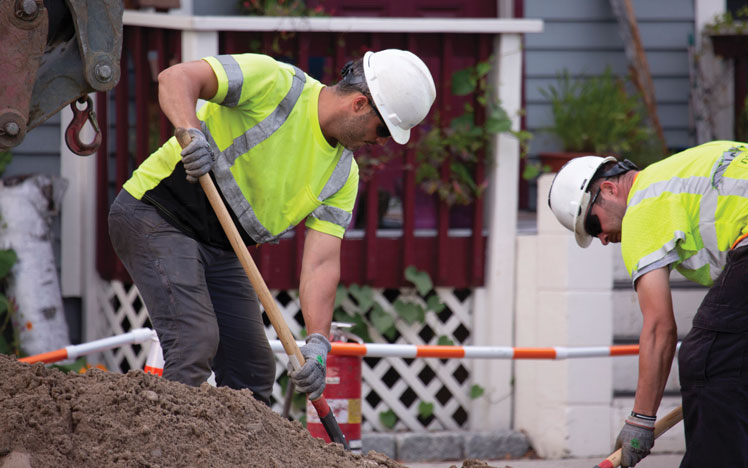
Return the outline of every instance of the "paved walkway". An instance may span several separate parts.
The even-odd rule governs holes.
[[[598,463],[605,458],[576,458],[574,459],[550,460],[533,460],[527,459],[486,461],[490,465],[497,468],[592,468]],[[654,454],[647,457],[641,462],[636,465],[636,468],[678,468],[683,454]],[[447,462],[417,463],[402,463],[411,468],[448,468],[454,465],[458,468],[462,467],[462,461],[449,461]]]

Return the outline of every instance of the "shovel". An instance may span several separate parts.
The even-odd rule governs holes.
[[[679,406],[655,423],[654,434],[655,439],[668,430],[676,424],[681,421],[683,417],[682,406]],[[616,468],[620,466],[622,458],[622,449],[619,448],[599,464],[595,465],[595,468]]]
[[[305,360],[273,297],[264,281],[240,235],[209,174],[199,176],[199,181],[218,219],[264,308],[267,315],[281,342],[293,369],[299,369],[304,365]],[[331,440],[341,444],[349,451],[349,446],[331,410],[324,397],[321,396],[311,402],[317,412],[324,427]],[[191,142],[191,137],[185,128],[177,128],[174,133],[182,149]]]

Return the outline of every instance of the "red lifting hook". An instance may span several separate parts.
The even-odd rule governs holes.
[[[83,156],[87,156],[96,152],[100,145],[102,137],[97,121],[95,112],[93,109],[93,103],[90,96],[86,96],[72,102],[70,106],[73,112],[73,118],[66,130],[65,135],[65,141],[70,150],[76,154]],[[81,131],[87,120],[90,122],[95,132],[95,136],[91,142],[87,144],[82,142],[80,138]],[[83,104],[85,101],[86,107],[82,110],[78,109],[77,103]]]

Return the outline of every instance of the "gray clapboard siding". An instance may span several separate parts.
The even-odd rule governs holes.
[[[59,149],[60,145],[60,118],[58,113],[29,132],[22,143],[9,151],[14,155],[11,162],[4,173],[3,177],[25,174],[39,173],[55,175],[60,175]]]
[[[527,55],[526,72],[528,76],[537,77],[555,77],[562,69],[567,69],[573,75],[594,75],[601,74],[609,64],[613,73],[624,76],[628,70],[628,66],[623,51],[603,50],[589,50],[585,51],[567,50],[535,50],[531,55],[528,49]],[[688,76],[688,54],[686,48],[680,51],[647,51],[647,58],[653,79],[660,76],[671,77],[681,76],[679,71],[682,70],[684,76]],[[688,96],[684,96],[687,102]]]
[[[607,0],[525,0],[525,17],[562,20],[563,19],[580,19],[580,12],[584,12],[584,17],[591,20],[614,19],[613,15]],[[654,20],[668,21],[683,20],[690,21],[694,18],[693,0],[633,0],[633,6],[639,21]]]
[[[613,19],[598,22],[582,21],[570,21],[546,23],[542,34],[526,35],[526,44],[531,45],[535,48],[543,48],[549,50],[556,50],[572,48],[580,50],[595,50],[608,49],[618,51],[624,46],[619,35],[617,22]],[[670,23],[653,22],[649,23],[640,23],[639,27],[642,40],[649,50],[680,50],[683,46],[688,44],[689,37],[693,32],[693,25],[689,22],[674,22]],[[588,41],[589,37],[593,37],[595,41]],[[584,30],[584,34],[579,34],[579,30]]]
[[[601,74],[608,65],[615,74],[623,76],[628,72],[628,65],[616,21],[608,0],[525,0],[525,17],[544,19],[544,32],[525,36],[525,77],[526,123],[528,130],[536,134],[530,145],[530,157],[534,158],[539,152],[559,149],[556,140],[537,133],[551,122],[550,106],[539,90],[554,82],[558,73],[566,69],[574,77]],[[693,2],[689,0],[663,0],[657,1],[635,0],[633,4],[654,85],[659,116],[669,148],[684,148],[691,144],[689,125],[689,75],[688,44],[694,30],[694,17]]]
[[[687,103],[660,103],[658,106],[658,114],[665,130],[672,130],[676,131],[681,130],[687,127],[689,118],[688,113],[688,107]],[[528,126],[537,129],[549,126],[552,122],[552,116],[548,110],[549,106],[542,103],[530,104],[526,105],[527,115],[526,122]],[[533,148],[537,142],[536,139],[533,139]]]
[[[657,99],[659,104],[668,103],[673,103],[678,104],[683,103],[683,95],[688,95],[690,88],[690,83],[688,77],[659,77],[653,80]],[[534,78],[525,80],[526,103],[531,104],[546,104],[545,99],[541,94],[540,89],[547,89],[549,85],[557,83],[555,77],[550,78]]]

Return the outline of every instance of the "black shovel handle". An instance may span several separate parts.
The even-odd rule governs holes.
[[[322,424],[330,438],[334,442],[342,444],[346,450],[350,450],[349,445],[344,436],[341,429],[324,397],[320,397],[317,399],[311,401],[319,416]]]

